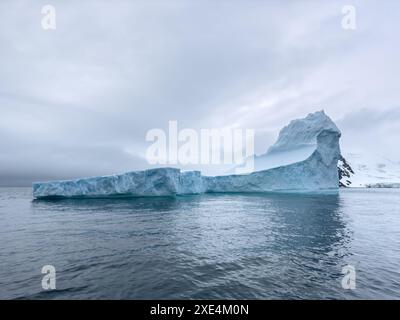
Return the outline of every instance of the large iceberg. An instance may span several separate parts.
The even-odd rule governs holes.
[[[61,181],[53,181],[33,184],[33,198],[70,197],[156,196],[167,196],[208,193],[285,192],[337,192],[339,183],[337,163],[340,158],[339,140],[341,133],[334,123],[322,110],[308,115],[306,118],[295,120],[281,130],[277,141],[265,154],[255,158],[255,171],[243,174],[236,174],[212,177],[203,175],[198,171],[184,171],[174,168],[161,168],[130,172],[116,175]]]

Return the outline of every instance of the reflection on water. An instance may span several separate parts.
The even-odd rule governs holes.
[[[180,198],[172,197],[143,197],[99,198],[89,199],[85,198],[71,199],[66,198],[33,200],[32,203],[33,210],[42,210],[46,211],[50,210],[55,211],[65,211],[67,208],[73,210],[93,212],[94,211],[107,211],[107,209],[118,209],[118,211],[133,212],[137,210],[144,210],[157,211],[161,210],[166,211],[178,209],[182,201],[195,201],[199,199],[195,196],[189,196]]]
[[[13,220],[13,214],[3,214],[8,222],[2,228],[1,233],[8,236],[0,264],[6,269],[13,266],[15,271],[12,275],[0,271],[0,280],[6,279],[5,286],[9,289],[3,297],[58,298],[220,298],[337,298],[368,297],[369,291],[349,292],[341,288],[342,267],[350,262],[359,263],[359,255],[355,255],[355,231],[349,209],[348,195],[216,194],[194,196],[147,198],[96,199],[70,199],[26,201],[21,206],[22,215],[18,221]],[[43,292],[40,287],[40,274],[36,271],[46,264],[53,264],[57,270],[57,291]]]

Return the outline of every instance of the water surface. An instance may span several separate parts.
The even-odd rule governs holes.
[[[283,195],[265,194],[261,195],[229,194],[189,196],[173,198],[148,198],[32,201],[31,188],[0,188],[0,298],[5,299],[77,299],[81,298],[138,299],[356,299],[364,298],[400,299],[400,189],[373,189],[341,190],[339,195]],[[45,292],[41,286],[41,268],[45,265],[54,265],[57,273],[57,290]],[[342,268],[347,264],[356,268],[356,290],[342,289]]]

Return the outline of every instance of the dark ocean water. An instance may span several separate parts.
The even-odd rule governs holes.
[[[32,201],[30,188],[0,188],[0,299],[26,298],[33,299],[111,298],[156,299],[303,299],[400,298],[400,190],[388,189],[341,190],[339,195],[322,196],[288,195],[235,195],[229,194],[160,198]],[[43,265],[53,265],[56,269],[56,290],[44,291],[41,285]],[[356,271],[356,290],[342,289],[342,268],[346,265],[353,265]]]

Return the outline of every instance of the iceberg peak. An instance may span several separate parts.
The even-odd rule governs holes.
[[[340,131],[332,120],[325,114],[324,109],[313,113],[309,113],[305,118],[293,120],[280,131],[277,141],[268,149],[267,154],[277,152],[290,150],[313,145],[315,146],[317,142],[317,137],[320,132],[324,130],[332,130],[340,133]]]

